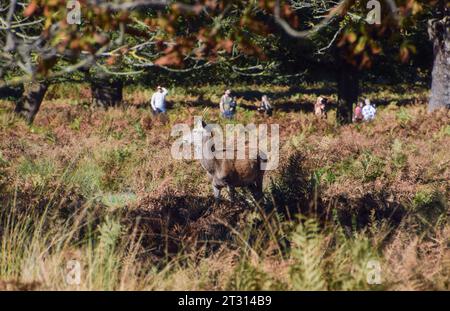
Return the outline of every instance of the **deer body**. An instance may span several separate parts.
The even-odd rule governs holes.
[[[202,135],[202,141],[201,146],[203,150],[203,156],[200,160],[202,167],[206,170],[208,178],[212,185],[214,196],[216,200],[220,200],[220,193],[222,188],[227,187],[230,193],[230,199],[234,201],[235,193],[235,187],[247,187],[252,193],[256,200],[262,199],[263,194],[262,190],[263,182],[264,170],[261,169],[261,162],[263,161],[259,155],[254,159],[247,158],[243,159],[236,159],[236,156],[231,159],[223,157],[217,157],[217,151],[214,145],[213,139],[209,139],[210,135]],[[222,149],[224,155],[227,149]],[[248,145],[246,145],[247,150],[248,152]]]

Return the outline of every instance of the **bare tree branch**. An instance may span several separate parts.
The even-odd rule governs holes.
[[[347,11],[356,0],[342,0],[339,2],[322,1],[322,7],[318,9],[314,8],[316,13],[328,13],[324,16],[319,18],[323,19],[311,28],[306,30],[299,31],[292,28],[286,20],[281,17],[280,8],[280,0],[276,0],[274,11],[274,16],[275,20],[290,36],[298,38],[307,38],[330,24],[334,17],[345,14],[349,14]],[[313,7],[311,3],[304,1],[300,1],[291,0],[291,5],[293,9],[298,10]],[[397,19],[398,18],[397,13],[398,10],[394,0],[385,0],[388,4],[392,16]],[[331,2],[334,6],[329,9],[327,7]],[[362,18],[357,16],[355,17]]]
[[[307,30],[299,31],[294,29],[290,26],[288,22],[281,17],[280,10],[280,0],[276,0],[274,11],[274,16],[275,20],[290,36],[298,38],[306,38],[310,36],[329,24],[335,16],[340,15],[345,13],[350,5],[355,1],[353,0],[343,0],[334,6],[322,20],[320,23]]]

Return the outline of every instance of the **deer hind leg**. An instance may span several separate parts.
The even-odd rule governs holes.
[[[258,180],[253,184],[248,187],[256,201],[259,202],[263,197],[263,180],[262,178],[258,178]]]
[[[236,191],[234,187],[230,186],[228,186],[229,194],[231,203],[232,202],[234,202],[236,197]]]

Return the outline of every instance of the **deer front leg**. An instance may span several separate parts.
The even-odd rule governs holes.
[[[258,179],[255,183],[256,184],[249,185],[248,187],[252,194],[255,200],[256,200],[259,204],[264,195],[263,192],[263,188],[262,179]]]
[[[214,197],[216,201],[216,202],[220,201],[220,188],[218,187],[213,183],[212,185]]]
[[[229,194],[231,203],[232,202],[236,201],[235,200],[236,195],[236,191],[234,187],[230,186],[228,186]]]

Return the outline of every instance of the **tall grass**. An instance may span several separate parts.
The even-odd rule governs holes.
[[[1,216],[2,237],[1,241],[0,270],[0,279],[24,283],[38,283],[40,289],[73,290],[101,290],[134,289],[133,282],[137,276],[138,265],[136,257],[137,249],[135,238],[130,242],[129,237],[124,237],[119,221],[107,217],[94,228],[90,208],[87,204],[74,214],[62,224],[55,226],[47,208],[39,214],[31,209],[20,215],[15,214],[14,207],[7,209],[2,209]],[[68,266],[71,261],[78,262],[80,269],[80,284],[70,280],[73,267]]]
[[[389,272],[405,262],[391,262],[388,266],[384,251],[399,242],[395,239],[386,240],[386,236],[393,230],[390,226],[381,227],[375,219],[366,231],[349,233],[337,222],[328,223],[325,227],[314,216],[288,221],[276,213],[267,214],[255,206],[252,212],[244,214],[244,221],[238,228],[230,230],[231,239],[221,242],[220,250],[206,257],[207,246],[195,248],[188,252],[184,250],[165,258],[161,257],[158,264],[145,257],[149,250],[144,247],[136,230],[125,230],[123,215],[114,214],[103,208],[99,213],[88,202],[62,223],[56,220],[55,210],[59,202],[51,202],[44,210],[29,208],[19,213],[13,204],[0,211],[1,229],[0,279],[24,284],[37,283],[39,289],[74,290],[188,289],[275,290],[355,290],[386,289],[395,288],[397,275],[390,275]],[[448,261],[442,263],[429,281],[437,288],[446,289],[449,270]],[[368,262],[377,260],[383,268],[381,284],[369,284],[367,280],[370,269]],[[441,223],[434,226],[431,236],[416,237],[425,242],[431,237],[435,239],[447,239],[442,235],[450,229]],[[80,264],[80,284],[67,281],[71,272],[68,263],[74,260]],[[424,258],[435,260],[445,255],[448,250],[445,240],[441,240],[439,248],[440,255],[423,253]],[[416,275],[415,279],[423,278],[426,272],[419,270],[405,272]],[[430,268],[429,263],[423,261],[424,270]],[[402,281],[406,288],[409,281]],[[401,248],[397,254],[401,256]]]

